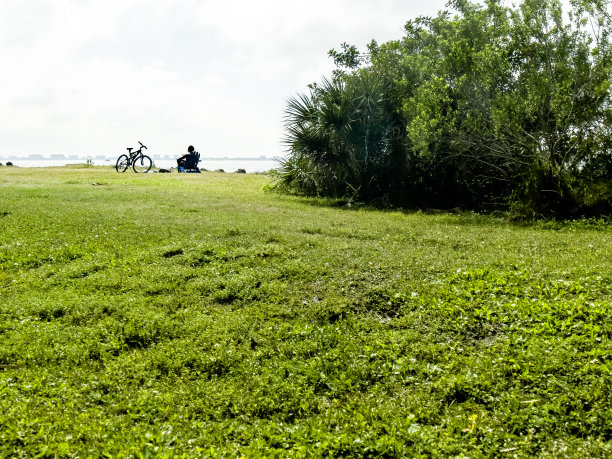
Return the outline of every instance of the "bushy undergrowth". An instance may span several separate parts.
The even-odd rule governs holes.
[[[338,67],[330,78],[309,85],[307,91],[289,100],[285,112],[287,160],[283,162],[277,186],[282,190],[314,196],[341,197],[374,204],[382,201],[403,207],[448,209],[457,207],[479,211],[509,210],[520,219],[594,217],[612,215],[612,122],[610,73],[612,68],[612,3],[600,0],[524,0],[516,2],[452,0],[436,16],[408,19],[401,38],[380,44],[372,40],[365,55],[344,42],[341,51],[329,51]]]
[[[11,168],[0,173],[0,456],[226,457],[341,457],[551,456],[598,457],[612,455],[612,359],[612,230],[604,220],[520,226],[477,214],[434,215],[332,207],[323,202],[262,192],[264,176],[206,173],[196,177],[165,174],[119,175],[102,168],[29,170]]]

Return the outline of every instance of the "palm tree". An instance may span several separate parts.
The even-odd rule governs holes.
[[[289,154],[281,169],[281,185],[308,194],[327,196],[350,196],[362,199],[371,199],[380,187],[380,180],[389,164],[392,126],[386,103],[386,87],[381,78],[371,72],[362,71],[352,75],[331,79],[323,79],[320,84],[311,85],[309,94],[301,94],[289,100],[285,112],[286,144]]]

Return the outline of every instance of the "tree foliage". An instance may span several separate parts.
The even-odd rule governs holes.
[[[514,8],[495,0],[488,0],[483,5],[463,0],[448,3],[454,12],[442,11],[435,17],[419,17],[406,23],[404,38],[381,44],[372,41],[366,61],[354,46],[343,44],[342,51],[329,51],[339,68],[331,78],[310,86],[309,93],[290,98],[286,111],[286,143],[289,154],[281,175],[281,186],[310,195],[346,196],[365,201],[381,200],[404,206],[459,207],[485,210],[504,208],[529,217],[611,213],[612,204],[612,167],[610,73],[612,69],[611,23],[610,4],[601,0],[573,0],[569,16],[563,12],[560,0],[526,0]]]

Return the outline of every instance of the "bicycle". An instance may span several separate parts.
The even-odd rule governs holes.
[[[142,150],[148,148],[139,141],[140,147],[139,149],[132,152],[133,148],[127,148],[129,154],[122,154],[117,160],[115,167],[116,171],[120,173],[126,171],[131,166],[135,173],[145,173],[149,171],[153,165],[151,158],[143,153]]]

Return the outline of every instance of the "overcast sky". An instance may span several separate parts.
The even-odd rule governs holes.
[[[434,15],[445,6],[446,0],[328,0],[292,1],[262,0],[255,2],[228,0],[0,0],[0,155],[57,154],[118,155],[125,147],[135,145],[139,139],[148,146],[150,155],[182,153],[190,143],[205,156],[272,156],[282,154],[282,114],[287,98],[307,89],[306,85],[330,73],[334,65],[326,52],[346,41],[364,50],[371,38],[381,42],[402,37],[403,23],[420,15]]]

